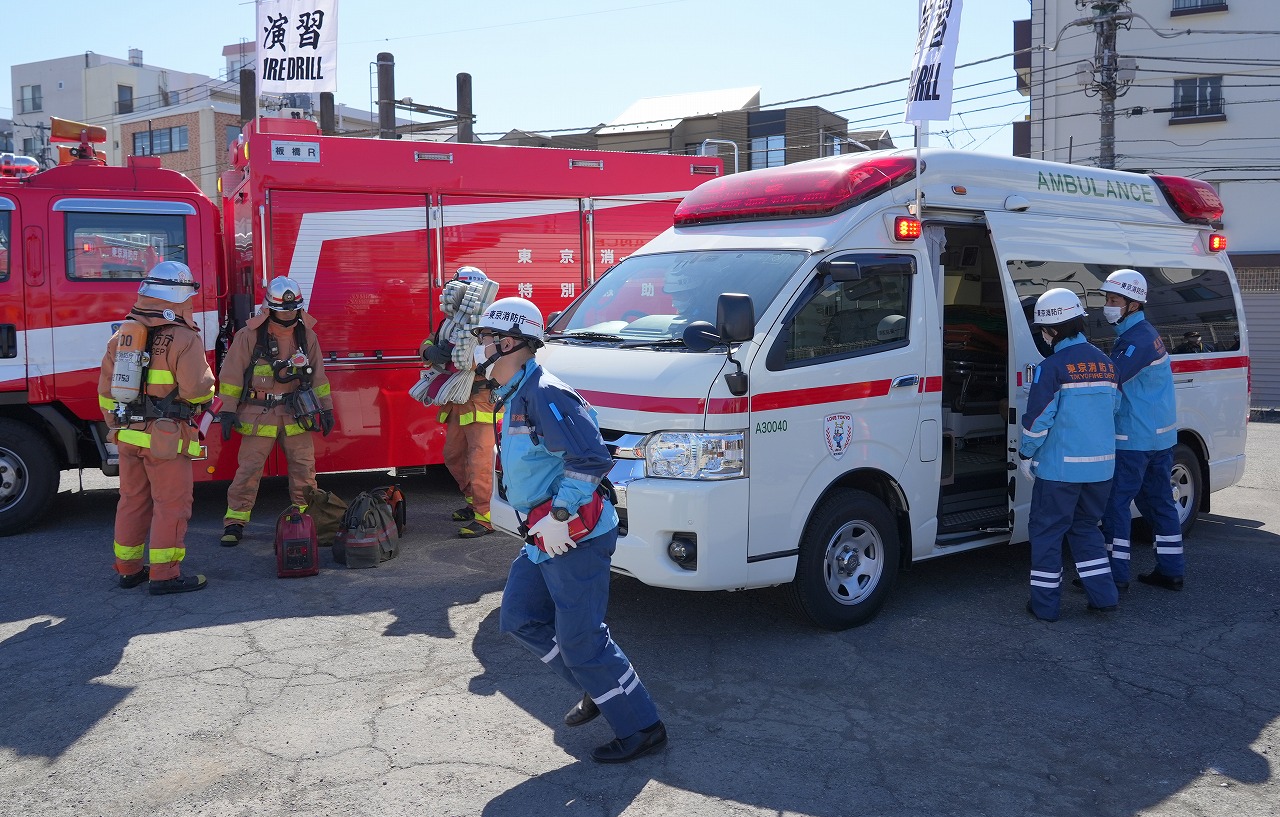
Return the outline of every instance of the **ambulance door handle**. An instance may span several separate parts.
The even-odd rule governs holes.
[[[918,375],[913,374],[896,377],[892,382],[891,388],[906,387],[917,387],[920,379]]]

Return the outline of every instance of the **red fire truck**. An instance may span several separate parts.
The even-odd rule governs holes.
[[[720,161],[701,157],[326,137],[307,120],[258,119],[232,148],[232,167],[220,178],[221,206],[213,204],[186,176],[162,168],[156,157],[130,157],[127,167],[110,167],[86,157],[39,173],[20,162],[0,162],[0,536],[14,533],[36,522],[53,502],[61,470],[94,467],[115,473],[114,447],[107,445],[95,388],[105,343],[136,298],[137,282],[152,264],[165,259],[187,262],[202,285],[193,305],[215,367],[232,334],[251,314],[270,278],[285,274],[300,282],[317,325],[334,394],[337,431],[317,444],[317,466],[323,472],[378,468],[410,469],[440,462],[444,428],[406,393],[418,378],[417,347],[437,322],[439,291],[459,265],[477,265],[502,284],[499,296],[523,295],[547,313],[563,309],[599,275],[670,225],[672,212],[686,191],[722,173]],[[231,479],[237,440],[224,445],[216,433],[208,439],[207,458],[196,462],[197,480]],[[284,473],[282,459],[268,463],[268,474]],[[80,156],[95,156],[87,138]]]

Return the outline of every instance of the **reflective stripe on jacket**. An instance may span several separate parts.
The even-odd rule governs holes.
[[[1148,321],[1141,310],[1129,316],[1116,325],[1117,339],[1110,355],[1115,363],[1123,402],[1116,419],[1116,447],[1123,450],[1160,451],[1170,448],[1177,443],[1177,419],[1176,398],[1170,360],[1163,341],[1153,325]]]
[[[1103,352],[1087,342],[1081,334],[1055,343],[1054,353],[1036,368],[1023,421],[1020,454],[1033,460],[1035,477],[1054,481],[1080,483],[1105,481],[1113,476],[1115,457],[1115,415],[1120,404],[1115,367]]]

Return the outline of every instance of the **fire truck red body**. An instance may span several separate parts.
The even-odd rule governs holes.
[[[162,169],[156,157],[133,157],[124,169],[85,159],[31,175],[0,175],[0,536],[32,525],[53,501],[60,470],[99,466],[115,472],[96,395],[98,371],[107,340],[134,301],[139,279],[159,259],[187,262],[202,285],[193,303],[215,369],[232,333],[251,315],[271,277],[287,274],[301,283],[320,336],[335,400],[336,433],[317,441],[317,467],[322,472],[377,468],[412,468],[441,462],[443,429],[430,411],[406,395],[419,374],[418,344],[438,323],[438,293],[459,265],[477,265],[502,284],[499,295],[531,298],[545,313],[561,310],[601,273],[670,225],[673,209],[685,192],[722,172],[719,160],[696,157],[325,137],[306,120],[261,119],[249,124],[220,183],[222,202],[216,207],[183,175]],[[206,458],[195,463],[197,479],[231,479],[238,440],[225,444],[213,433]],[[282,473],[283,458],[268,463],[268,474]]]

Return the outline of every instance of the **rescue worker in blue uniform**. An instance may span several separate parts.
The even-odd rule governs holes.
[[[500,626],[584,695],[564,717],[567,726],[579,726],[603,714],[615,732],[615,739],[593,750],[592,759],[606,763],[626,762],[664,746],[668,738],[655,704],[604,622],[610,583],[610,561],[617,542],[618,515],[608,500],[598,501],[600,485],[613,463],[601,437],[594,410],[568,386],[541,368],[533,356],[546,337],[542,315],[534,304],[520,297],[495,300],[476,326],[476,370],[498,383],[494,402],[505,411],[498,447],[500,495],[515,508],[522,522],[546,512],[527,528],[526,544],[511,566],[501,605]],[[586,526],[587,510],[599,514],[594,526]]]
[[[1062,577],[1062,542],[1067,540],[1092,612],[1112,612],[1118,609],[1118,594],[1098,525],[1106,506],[1115,459],[1115,416],[1119,403],[1115,367],[1105,354],[1086,340],[1084,332],[1084,308],[1071,290],[1059,288],[1046,291],[1035,303],[1034,322],[1054,352],[1035,369],[1021,434],[1019,471],[1034,481],[1028,530],[1031,544],[1030,599],[1026,609],[1036,618],[1050,622],[1059,618]]]
[[[1156,568],[1150,573],[1138,575],[1139,582],[1171,590],[1182,590],[1184,579],[1184,554],[1180,522],[1170,483],[1177,432],[1176,400],[1169,356],[1157,329],[1145,318],[1144,305],[1147,299],[1147,282],[1142,274],[1129,268],[1112,271],[1100,289],[1106,293],[1105,319],[1115,327],[1118,336],[1111,353],[1117,372],[1123,402],[1116,420],[1116,469],[1103,527],[1115,582],[1122,589],[1128,586],[1131,574],[1131,501],[1153,527]]]

